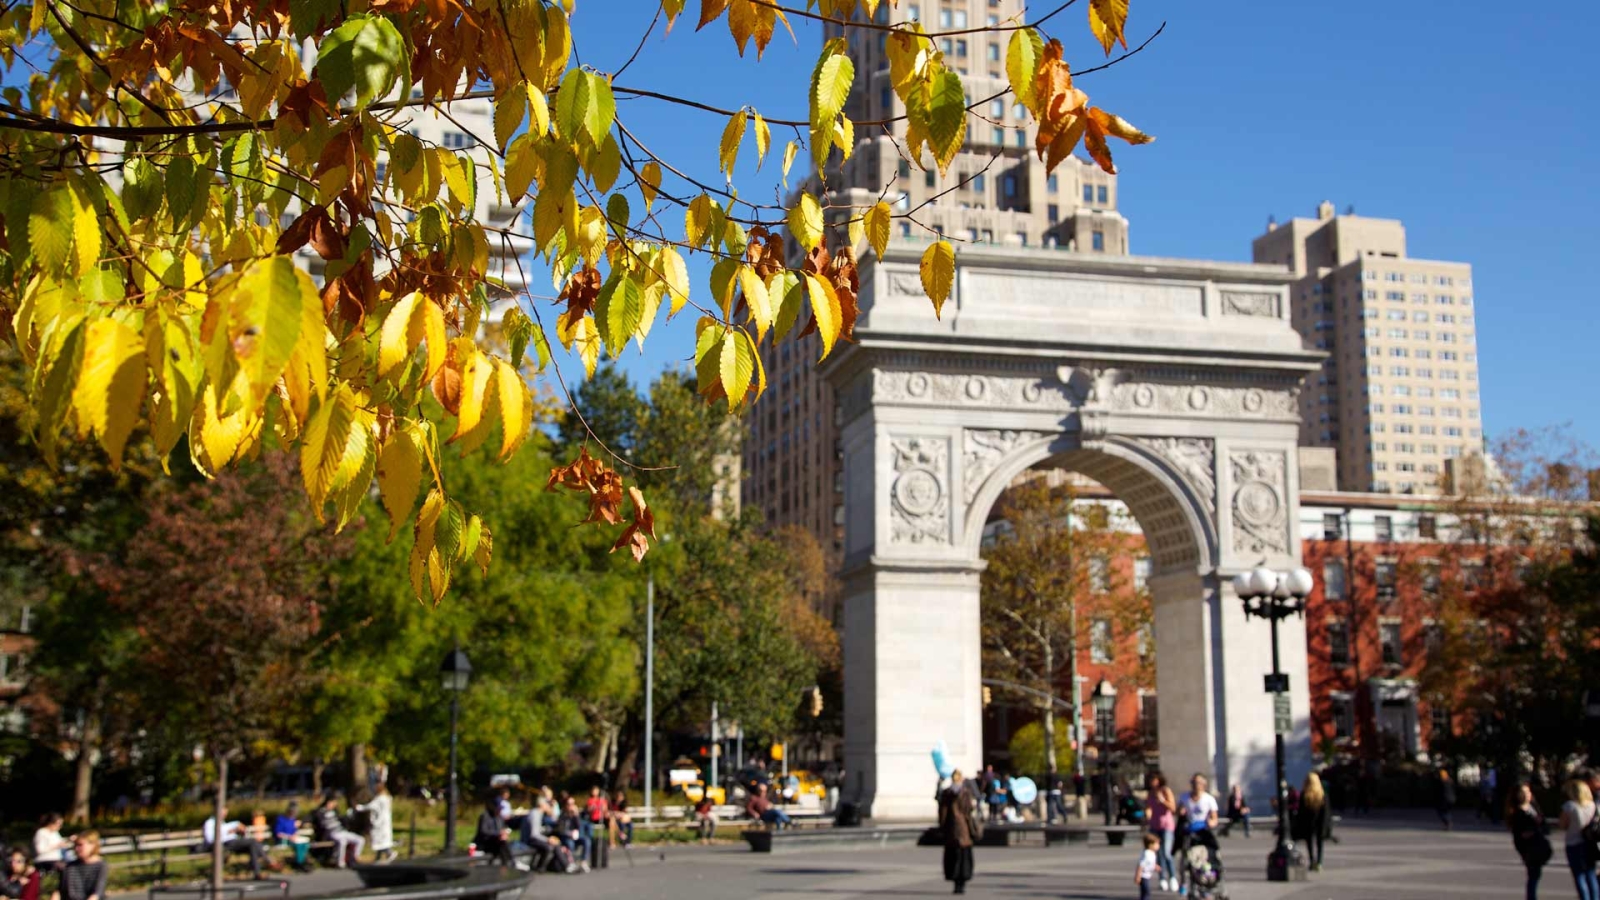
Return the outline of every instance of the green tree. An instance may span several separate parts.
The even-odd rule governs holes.
[[[575,389],[571,407],[559,422],[557,450],[562,458],[575,456],[580,446],[597,442],[614,453],[631,459],[641,438],[641,421],[645,414],[645,405],[625,373],[615,363],[608,360],[600,364],[591,376]],[[593,450],[596,456],[602,451]]]
[[[1053,759],[1046,760],[1045,747],[1044,724],[1041,720],[1027,723],[1012,733],[1008,746],[1012,770],[1019,773],[1057,772],[1074,768],[1075,757],[1071,737],[1065,730],[1057,729],[1054,739],[1055,754]],[[1049,788],[1047,784],[1040,787],[1045,790]]]

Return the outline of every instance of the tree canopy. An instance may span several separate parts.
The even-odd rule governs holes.
[[[1037,119],[1035,151],[1053,169],[1080,144],[1105,170],[1114,170],[1106,139],[1151,140],[1120,117],[1089,105],[1048,25],[1068,3],[1030,25],[1011,20],[958,31],[1004,39],[1007,90],[977,99],[939,48],[942,34],[916,22],[882,25],[875,15],[896,0],[818,0],[797,8],[763,0],[701,0],[695,27],[727,26],[738,53],[761,52],[793,16],[837,25],[808,77],[793,79],[809,98],[807,120],[766,119],[751,105],[722,110],[691,97],[691,85],[629,86],[622,75],[578,64],[574,0],[418,2],[36,0],[0,11],[0,60],[27,80],[5,87],[0,114],[0,330],[26,363],[31,426],[46,459],[58,458],[63,436],[98,443],[114,473],[134,443],[147,442],[163,465],[182,452],[207,476],[276,448],[295,454],[315,518],[350,523],[375,480],[393,529],[411,531],[405,564],[414,594],[437,603],[463,565],[487,566],[499,525],[465,505],[442,460],[446,445],[509,459],[528,437],[535,404],[527,380],[547,366],[551,335],[594,371],[599,359],[646,340],[655,321],[693,307],[695,391],[735,412],[766,390],[757,345],[818,333],[824,357],[850,336],[856,316],[857,251],[883,253],[894,218],[922,224],[883,200],[854,207],[827,186],[828,163],[851,157],[859,130],[893,126],[904,157],[944,173],[962,146],[973,110],[1008,92]],[[654,156],[629,129],[618,98],[642,98],[727,117],[716,151],[728,175],[750,132],[758,161],[773,153],[773,125],[796,130],[780,154],[784,177],[803,148],[820,174],[787,204],[759,203],[683,174],[683,167]],[[651,511],[603,454],[561,467],[550,484],[589,496],[592,521],[625,528],[616,544],[640,556],[650,547]],[[845,104],[860,87],[844,33],[882,37],[902,116],[852,122]],[[484,151],[435,145],[408,131],[411,115],[468,97],[493,102],[493,132],[470,136]],[[522,242],[553,265],[559,298],[544,310],[488,270],[491,250]],[[1128,0],[1089,0],[1088,27],[1104,54],[1125,41]],[[939,237],[922,258],[922,282],[937,315],[953,284],[954,248]],[[643,34],[669,30],[685,11],[684,0],[665,0]],[[701,252],[714,260],[707,285],[691,286],[684,257]],[[482,219],[480,195],[517,214],[502,225]],[[786,263],[776,230],[787,227],[806,257]],[[498,316],[505,347],[481,341],[481,325]],[[634,37],[608,28],[603,39],[632,47]]]

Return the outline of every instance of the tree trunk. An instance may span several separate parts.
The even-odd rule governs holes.
[[[347,755],[349,770],[349,789],[353,795],[368,787],[368,765],[366,755],[366,747],[364,743],[354,743],[348,749]]]
[[[323,775],[325,764],[321,757],[313,758],[312,765],[312,791],[313,797],[320,799],[323,795]]]
[[[224,881],[224,845],[223,834],[224,812],[228,779],[228,762],[226,752],[214,752],[217,767],[218,777],[213,806],[214,826],[211,850],[212,860],[212,870],[211,881],[213,897],[218,896]]]
[[[95,742],[92,735],[88,717],[86,717],[79,738],[77,756],[75,763],[74,784],[72,802],[68,820],[75,824],[85,825],[89,824],[92,781],[92,771]]]

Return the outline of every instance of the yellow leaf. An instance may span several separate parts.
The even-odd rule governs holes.
[[[654,160],[644,165],[640,173],[640,190],[648,212],[659,190],[662,175],[661,168]]]
[[[524,134],[513,141],[507,154],[505,166],[505,188],[508,202],[514,204],[521,200],[528,190],[537,174],[540,161],[533,140]]]
[[[492,536],[489,526],[482,524],[476,546],[473,552],[473,558],[482,573],[485,577],[491,561],[492,551]]]
[[[750,313],[750,318],[756,324],[758,342],[763,339],[773,320],[773,313],[766,286],[753,268],[747,265],[741,265],[738,270],[738,279],[740,287],[744,294]]]
[[[430,570],[436,570],[438,566],[438,555],[435,550],[435,536],[439,520],[446,507],[444,495],[438,488],[434,488],[427,496],[418,514],[414,529],[413,544],[409,561],[409,573],[414,592],[419,601],[423,599],[426,590],[430,599],[436,599],[439,595],[434,593]]]
[[[543,91],[537,88],[533,88],[528,91],[528,99],[532,114],[530,133],[541,137],[549,133],[550,121],[547,99]]]
[[[754,127],[758,157],[757,170],[759,170],[770,147],[771,141],[770,129],[764,118],[757,111],[754,115]]]
[[[782,166],[782,177],[783,185],[787,190],[787,178],[793,162],[796,157],[799,147],[798,142],[794,141],[789,141],[785,148]]]
[[[498,400],[500,421],[503,434],[499,457],[502,461],[509,458],[517,449],[528,435],[532,416],[532,400],[526,384],[515,367],[501,360],[495,360],[496,393]]]
[[[102,225],[101,220],[82,189],[75,184],[71,193],[73,201],[73,247],[77,260],[77,273],[80,277],[97,268],[100,257],[102,242]]]
[[[955,267],[955,252],[951,244],[942,239],[929,246],[923,255],[919,267],[919,271],[925,292],[933,303],[937,319],[941,314],[943,305],[950,295],[954,283]]]
[[[301,470],[307,493],[317,520],[321,522],[323,509],[328,495],[344,485],[360,462],[359,454],[364,453],[366,436],[362,434],[357,422],[355,397],[348,385],[341,384],[329,395],[312,416],[302,436],[301,449]],[[349,458],[356,455],[354,462]]]
[[[851,253],[857,257],[861,255],[860,243],[865,233],[865,214],[852,216],[847,222],[847,239]]]
[[[514,134],[526,116],[530,92],[526,82],[520,81],[506,90],[499,99],[495,101],[493,121],[497,147],[504,150]]]
[[[885,201],[878,201],[865,215],[865,229],[867,238],[878,258],[882,259],[890,237],[892,213],[890,206]]]
[[[425,437],[422,426],[415,422],[407,422],[404,426],[393,429],[378,455],[376,472],[382,503],[391,521],[391,527],[387,541],[392,541],[401,526],[409,516],[421,487],[425,460],[424,447]]]
[[[476,428],[481,420],[484,407],[493,372],[492,361],[474,348],[470,341],[464,339],[457,343],[457,358],[462,358],[463,352],[467,354],[462,371],[462,390],[456,430],[449,442],[455,442]]]
[[[1127,50],[1124,31],[1129,9],[1129,0],[1090,0],[1088,14],[1091,31],[1102,46],[1107,56],[1114,44],[1119,43]]]
[[[723,132],[719,147],[719,164],[726,177],[731,180],[739,146],[742,141],[747,121],[747,114],[742,109],[731,117]]]
[[[350,170],[344,166],[335,166],[326,170],[317,181],[317,200],[319,205],[329,206],[348,185],[350,180]]]
[[[408,333],[415,309],[421,300],[420,294],[413,291],[400,298],[390,310],[383,323],[380,333],[378,364],[378,377],[388,377],[409,355],[414,346],[408,339]]]
[[[343,530],[359,511],[361,504],[367,497],[375,473],[377,458],[377,449],[372,430],[373,418],[371,413],[362,414],[358,410],[358,423],[354,434],[359,436],[359,448],[352,448],[346,462],[350,475],[345,481],[331,496],[337,512],[336,532]]]
[[[712,203],[708,195],[702,194],[691,200],[685,214],[686,236],[688,245],[692,248],[698,248],[704,245],[707,239],[711,237],[710,230],[712,215]]]
[[[202,394],[195,402],[189,428],[189,443],[192,460],[203,473],[211,477],[238,457],[247,443],[250,434],[260,423],[247,409],[223,415],[220,410],[226,404],[226,398],[219,400],[215,386],[207,383]]]
[[[678,256],[678,251],[671,247],[664,247],[661,251],[661,280],[667,284],[667,319],[672,319],[690,298],[690,270],[683,261],[683,256]]]
[[[797,203],[789,210],[787,218],[791,232],[803,248],[808,251],[814,250],[822,241],[824,234],[824,221],[823,212],[816,198],[808,193],[803,193]]]
[[[598,330],[591,316],[585,315],[573,325],[568,344],[576,347],[585,366],[587,376],[593,378],[601,348],[601,342]]]
[[[832,286],[828,281],[806,272],[805,277],[810,303],[819,334],[823,343],[823,351],[819,361],[826,359],[835,344],[842,326],[842,312],[839,300]]]
[[[113,469],[120,469],[123,449],[137,419],[145,392],[146,371],[143,339],[136,330],[119,320],[104,318],[89,323],[86,333],[81,368],[73,396],[73,407],[77,414],[79,434],[96,436],[110,458]]]
[[[720,378],[730,411],[737,409],[743,402],[748,392],[754,369],[754,355],[742,331],[735,328],[727,331],[722,340],[719,359]]]
[[[421,298],[412,313],[407,332],[407,341],[412,348],[424,340],[427,344],[425,377],[430,381],[447,362],[448,344],[443,310],[430,298]]]
[[[451,154],[442,159],[442,172],[451,198],[470,214],[475,208],[475,194],[476,188],[475,163],[468,157]]]

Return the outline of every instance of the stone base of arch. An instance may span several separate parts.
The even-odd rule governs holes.
[[[845,666],[845,798],[860,804],[865,814],[879,820],[925,821],[934,817],[937,778],[931,759],[932,749],[942,741],[953,764],[968,774],[982,769],[982,700],[978,634],[980,560],[914,567],[884,564],[870,566],[849,578],[843,623]],[[1263,675],[1271,669],[1267,625],[1246,617],[1226,578],[1177,572],[1152,579],[1161,767],[1177,785],[1196,772],[1206,774],[1222,793],[1239,783],[1260,811],[1273,794],[1274,744],[1272,702],[1263,689]],[[1311,765],[1305,654],[1284,653],[1283,668],[1289,673],[1295,733],[1287,737],[1288,779],[1298,785]],[[1283,646],[1304,646],[1304,624],[1292,618],[1279,624]]]

